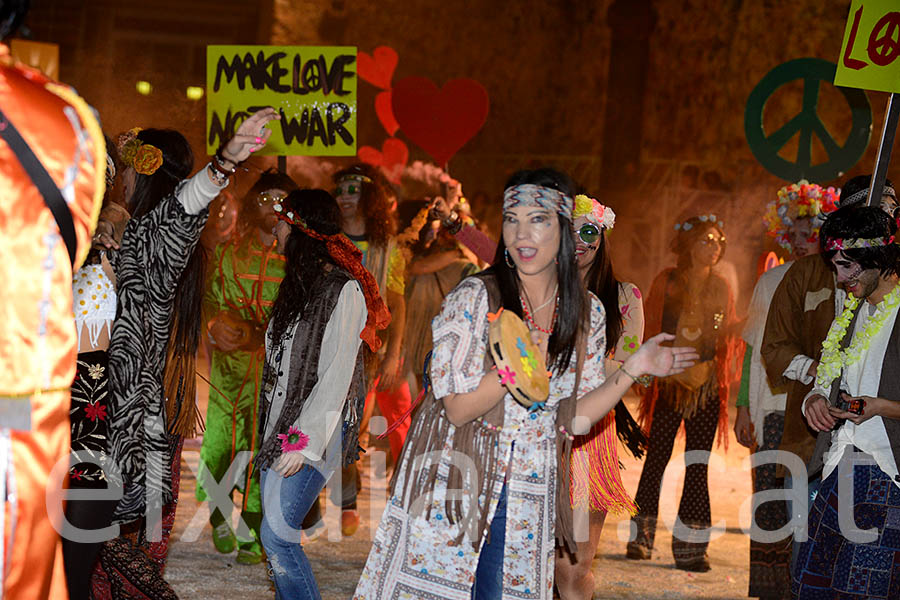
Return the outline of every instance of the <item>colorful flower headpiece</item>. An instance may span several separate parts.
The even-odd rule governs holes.
[[[143,129],[136,127],[119,136],[117,140],[117,146],[120,159],[124,165],[132,167],[138,173],[145,175],[153,175],[164,162],[162,151],[154,145],[143,143],[137,136]]]
[[[575,205],[573,215],[573,220],[583,216],[589,221],[602,228],[610,230],[614,227],[616,214],[613,209],[602,204],[598,201],[583,194],[575,195],[574,202]]]
[[[391,320],[391,315],[379,292],[378,285],[371,273],[362,265],[362,252],[342,233],[330,235],[320,233],[308,227],[304,220],[292,211],[286,211],[282,203],[275,203],[273,208],[278,218],[299,229],[308,236],[326,243],[327,250],[335,263],[353,276],[361,286],[366,303],[368,313],[365,327],[359,336],[374,353],[381,347],[381,341],[375,332],[387,328]]]
[[[694,226],[695,222],[706,223],[712,223],[721,228],[724,227],[724,223],[714,214],[710,214],[708,215],[702,215],[691,218],[682,223],[677,223],[674,227],[675,231],[684,232],[690,231]]]
[[[556,189],[530,184],[522,184],[509,187],[504,191],[503,210],[518,206],[538,206],[560,214],[571,220],[575,203],[571,197]]]
[[[767,234],[775,239],[780,246],[789,252],[793,250],[788,234],[789,228],[794,225],[797,219],[808,218],[812,220],[813,231],[809,241],[815,241],[826,214],[836,210],[839,197],[839,191],[832,187],[824,188],[816,184],[811,184],[806,180],[802,180],[795,184],[790,184],[781,188],[777,193],[777,198],[768,204],[764,220],[768,230]]]
[[[373,183],[372,179],[364,175],[360,174],[355,174],[352,173],[343,175],[338,179],[337,184],[341,183],[345,181],[356,181],[362,183]]]
[[[830,238],[826,240],[825,248],[827,252],[834,250],[838,251],[854,249],[882,247],[892,244],[895,240],[895,236],[891,235],[892,236],[873,238],[848,238],[844,239],[838,238]]]

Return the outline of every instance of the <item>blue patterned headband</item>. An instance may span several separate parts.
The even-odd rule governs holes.
[[[557,212],[571,220],[574,206],[573,198],[556,189],[530,184],[522,184],[509,187],[504,191],[503,210],[518,206],[539,206],[553,212]]]

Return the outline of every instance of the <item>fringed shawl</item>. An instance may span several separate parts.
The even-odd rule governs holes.
[[[447,417],[442,400],[434,397],[433,391],[429,389],[415,415],[391,482],[391,495],[402,499],[405,509],[409,511],[414,500],[418,504],[424,500],[426,518],[430,518],[439,462],[433,462],[429,468],[419,468],[425,457],[440,453],[448,442],[454,450],[472,459],[476,467],[479,489],[470,491],[478,507],[468,516],[464,515],[462,499],[449,494],[445,504],[446,514],[451,523],[461,523],[469,519],[477,519],[475,526],[462,526],[456,542],[460,544],[467,530],[476,533],[470,541],[477,552],[488,530],[488,519],[497,467],[500,435],[504,419],[504,401],[499,402],[483,417],[454,428]],[[571,477],[569,464],[572,448],[572,438],[559,431],[569,432],[575,414],[576,402],[584,356],[584,339],[578,344],[576,379],[572,395],[559,401],[554,431],[557,453],[557,490],[549,490],[556,495],[556,511],[555,534],[557,543],[574,553],[576,549],[570,491]],[[501,295],[495,277],[489,273],[481,273],[474,276],[482,280],[487,290],[489,310],[495,313],[501,304]],[[446,486],[448,490],[464,489],[462,470],[455,468],[449,472]],[[493,363],[490,351],[485,351],[485,372],[489,371]],[[398,476],[402,470],[404,489],[397,489]]]
[[[730,385],[740,378],[741,366],[744,348],[744,343],[734,331],[736,317],[733,292],[724,279],[712,272],[706,285],[723,285],[727,291],[727,303],[725,314],[716,343],[716,378],[720,404],[717,443],[727,450],[729,433],[728,422],[728,402]],[[648,338],[662,332],[663,314],[670,286],[674,279],[675,269],[669,268],[662,271],[653,282],[645,307],[646,330]],[[659,379],[655,379],[645,391],[639,407],[639,421],[646,432],[650,432],[654,408],[659,396],[661,387]],[[697,393],[703,392],[702,388]]]

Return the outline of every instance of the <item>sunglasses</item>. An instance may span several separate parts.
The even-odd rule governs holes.
[[[268,205],[274,203],[279,203],[287,197],[283,194],[274,194],[267,192],[262,192],[257,197],[257,203],[260,207]]]
[[[586,223],[577,230],[578,237],[585,243],[590,245],[597,241],[601,235],[601,231],[599,227],[591,223]]]
[[[352,184],[347,185],[345,190],[341,185],[334,189],[333,196],[338,197],[345,193],[350,195],[355,194],[360,192],[361,189],[358,185],[350,183]]]

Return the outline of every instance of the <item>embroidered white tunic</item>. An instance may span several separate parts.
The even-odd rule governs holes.
[[[505,478],[508,496],[503,571],[503,599],[552,599],[555,543],[554,532],[557,476],[555,419],[559,401],[570,396],[575,386],[575,354],[565,374],[552,378],[546,410],[529,413],[507,393],[497,472],[488,519],[492,520]],[[475,472],[464,456],[455,456],[449,438],[441,453],[430,519],[423,510],[404,510],[402,499],[394,495],[389,499],[354,597],[359,600],[394,599],[469,599],[480,551],[474,549],[468,534],[458,546],[454,542],[465,523],[450,524],[444,513],[446,497],[457,497],[445,485],[450,468],[462,468],[472,482]],[[435,341],[431,369],[435,397],[474,391],[484,374],[484,361],[488,338],[488,293],[480,279],[467,278],[448,295],[432,324]],[[602,304],[591,294],[590,331],[579,389],[579,397],[604,382],[605,316]],[[398,480],[396,490],[404,489],[403,480]],[[466,495],[461,492],[463,504],[467,508]],[[478,489],[467,484],[465,489]]]

